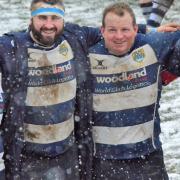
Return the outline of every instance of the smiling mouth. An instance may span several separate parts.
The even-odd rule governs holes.
[[[53,34],[57,31],[53,30],[43,30],[42,33],[51,35],[52,34]]]
[[[48,35],[55,34],[57,30],[56,28],[49,28],[51,29],[45,28],[41,28],[41,33],[47,34]]]
[[[115,46],[120,47],[125,45],[125,42],[120,42],[122,43],[114,43]]]
[[[121,45],[125,44],[127,42],[123,41],[124,42],[120,41],[122,42],[114,42],[114,44]]]

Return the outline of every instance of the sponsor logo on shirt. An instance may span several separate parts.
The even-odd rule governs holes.
[[[131,81],[131,80],[147,76],[147,73],[145,68],[142,69],[138,71],[129,73],[130,72],[124,72],[119,75],[115,75],[112,77],[96,77],[97,83],[115,83],[123,81]]]
[[[94,59],[97,61],[97,65],[92,67],[92,69],[106,70],[107,68],[108,67],[103,65],[104,60]]]
[[[63,65],[53,65],[49,67],[45,67],[42,69],[31,69],[29,70],[29,74],[27,75],[32,76],[41,76],[55,74],[60,73],[71,70],[72,68],[71,64],[69,61],[67,64]]]

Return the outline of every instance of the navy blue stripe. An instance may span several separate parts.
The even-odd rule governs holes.
[[[75,73],[74,60],[72,60],[64,63],[52,66],[35,68],[29,68],[29,74],[28,81],[27,83],[28,87],[33,87],[44,86],[49,85],[62,83],[70,81],[74,79],[75,79]],[[62,71],[57,68],[64,67],[62,66],[66,67],[64,66],[70,67],[70,69],[66,69],[65,67],[65,70],[61,72]],[[53,70],[51,69],[55,66],[56,66],[55,71],[53,68]],[[42,75],[41,73],[42,71]]]
[[[44,125],[60,123],[65,121],[71,117],[74,113],[75,99],[68,101],[63,103],[49,106],[43,107],[45,106],[38,107],[34,107],[26,106],[24,119],[25,123],[33,124],[38,125]]]
[[[155,150],[152,144],[152,140],[150,139],[148,139],[148,140],[134,144],[118,145],[112,145],[100,144],[96,143],[96,152],[95,157],[103,159],[130,159],[139,157],[143,155],[146,155],[154,151]],[[158,140],[157,139],[155,143],[157,149],[160,149],[161,145],[160,141]]]
[[[71,135],[66,139],[62,141],[54,143],[46,144],[39,144],[27,142],[25,144],[25,152],[27,153],[34,154],[42,156],[45,156],[54,157],[63,153],[71,147],[74,143],[74,136],[72,132]]]
[[[147,67],[146,68],[146,75],[129,80],[125,79],[124,81],[125,74],[119,73],[121,74],[105,75],[96,75],[98,74],[93,75],[93,93],[98,94],[109,94],[114,93],[127,91],[135,89],[143,88],[155,83],[157,80],[158,64],[154,64]],[[139,69],[135,71],[129,71],[127,74],[127,76],[132,73],[141,72],[143,71],[143,69]],[[115,80],[117,81],[113,82],[109,79],[111,79],[114,77],[119,77],[120,80]],[[97,78],[98,78],[100,82],[98,84]],[[105,81],[105,78],[107,78],[107,81]],[[142,86],[139,86],[141,82]],[[101,82],[100,80],[101,77]]]
[[[93,112],[93,117],[94,125],[97,126],[114,127],[118,127],[131,126],[140,124],[153,120],[154,108],[155,105],[153,103],[152,105],[140,108],[135,109],[137,108],[126,110],[124,110],[112,112]]]

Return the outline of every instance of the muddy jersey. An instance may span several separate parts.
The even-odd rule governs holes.
[[[161,147],[161,143],[159,139],[160,129],[160,121],[158,111],[162,84],[159,76],[162,66],[169,65],[165,61],[172,52],[175,42],[180,38],[180,32],[166,35],[162,34],[156,34],[152,33],[148,35],[137,35],[135,42],[131,50],[126,55],[118,57],[110,54],[106,48],[103,40],[92,47],[89,51],[89,57],[91,66],[91,70],[93,82],[93,136],[95,145],[94,152],[95,157],[109,159],[129,159],[139,157],[152,152]],[[173,65],[174,69],[180,62],[179,59]],[[180,73],[174,70],[177,75]],[[170,72],[174,72],[172,68]]]
[[[32,40],[28,32],[12,34],[12,41],[10,35],[2,37],[0,47],[2,57],[0,58],[3,71],[3,82],[2,86],[7,98],[5,104],[6,108],[5,117],[3,120],[3,129],[7,128],[9,132],[15,133],[14,139],[7,136],[9,135],[4,131],[6,147],[9,148],[9,144],[15,143],[14,147],[19,146],[24,152],[28,152],[45,156],[56,156],[68,150],[74,143],[74,120],[75,108],[81,120],[80,123],[84,124],[79,132],[83,137],[85,130],[83,129],[88,123],[88,115],[87,111],[88,107],[83,105],[86,104],[86,99],[83,101],[79,100],[79,93],[81,90],[81,97],[86,95],[86,89],[87,71],[85,70],[87,66],[85,53],[83,48],[88,49],[84,46],[90,46],[93,42],[97,42],[99,38],[99,30],[97,29],[87,27],[83,28],[76,25],[70,24],[66,26],[64,34],[58,39],[52,47],[48,48],[39,45]],[[17,141],[13,140],[17,137]],[[15,142],[19,141],[19,145]]]
[[[63,32],[51,48],[47,48],[40,46],[33,41],[28,32],[24,32],[10,33],[5,35],[0,38],[0,62],[2,73],[2,87],[6,96],[5,105],[5,111],[3,115],[3,119],[1,128],[3,132],[3,139],[5,151],[4,159],[10,177],[18,176],[23,162],[24,155],[29,157],[34,156],[40,158],[45,156],[49,158],[58,156],[57,158],[61,157],[65,151],[75,148],[78,143],[82,146],[78,150],[79,156],[82,160],[81,166],[82,172],[85,172],[91,176],[90,168],[89,152],[92,152],[92,146],[90,126],[91,118],[91,101],[89,81],[89,69],[86,55],[90,46],[98,41],[100,37],[99,30],[94,28],[80,27],[76,24],[66,24]],[[70,161],[74,159],[78,160],[78,155],[70,157]],[[79,116],[75,122],[74,114]]]
[[[63,153],[66,149],[73,145],[74,141],[73,135],[74,127],[74,110],[75,104],[76,86],[76,82],[73,53],[71,48],[66,40],[62,40],[55,48],[51,49],[42,49],[38,46],[34,47],[33,46],[28,48],[28,67],[27,94],[25,102],[26,104],[25,123],[24,121],[25,133],[26,151],[33,151],[37,153],[44,153],[50,155],[55,155]]]

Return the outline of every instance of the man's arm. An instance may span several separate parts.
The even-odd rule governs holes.
[[[102,34],[101,36],[100,28],[87,27],[83,26],[82,28],[85,35],[85,38],[87,41],[88,48],[94,45],[99,41],[102,39]],[[146,24],[138,24],[138,33],[146,34],[147,32],[147,28]]]
[[[180,76],[180,38],[176,43],[174,49],[174,50],[169,59],[168,65],[167,69],[168,67],[168,70],[174,74],[177,74],[175,75]]]
[[[100,28],[95,27],[81,26],[80,26],[76,24],[70,23],[66,23],[65,26],[64,30],[66,33],[66,31],[71,33],[76,36],[79,40],[81,44],[85,50],[94,45],[102,39],[102,34],[101,36]],[[138,24],[138,32],[144,34],[148,33],[147,32],[147,28],[146,24]],[[86,52],[87,54],[87,51]]]
[[[140,33],[145,34],[155,30],[155,31],[160,32],[174,32],[178,30],[180,30],[180,25],[175,23],[168,23],[163,25],[162,25],[157,28],[148,28],[146,24],[138,24],[138,33]],[[85,39],[88,46],[89,47],[93,46],[95,44],[102,39],[102,36],[99,28],[97,28],[82,26],[84,27],[81,27],[83,31],[84,35],[84,39]]]
[[[167,85],[176,79],[177,79],[177,76],[173,74],[166,69],[164,69],[161,73],[162,84],[165,86]],[[157,32],[174,32],[178,30],[180,30],[180,25],[175,23],[170,23],[162,25],[161,26],[157,28]]]

